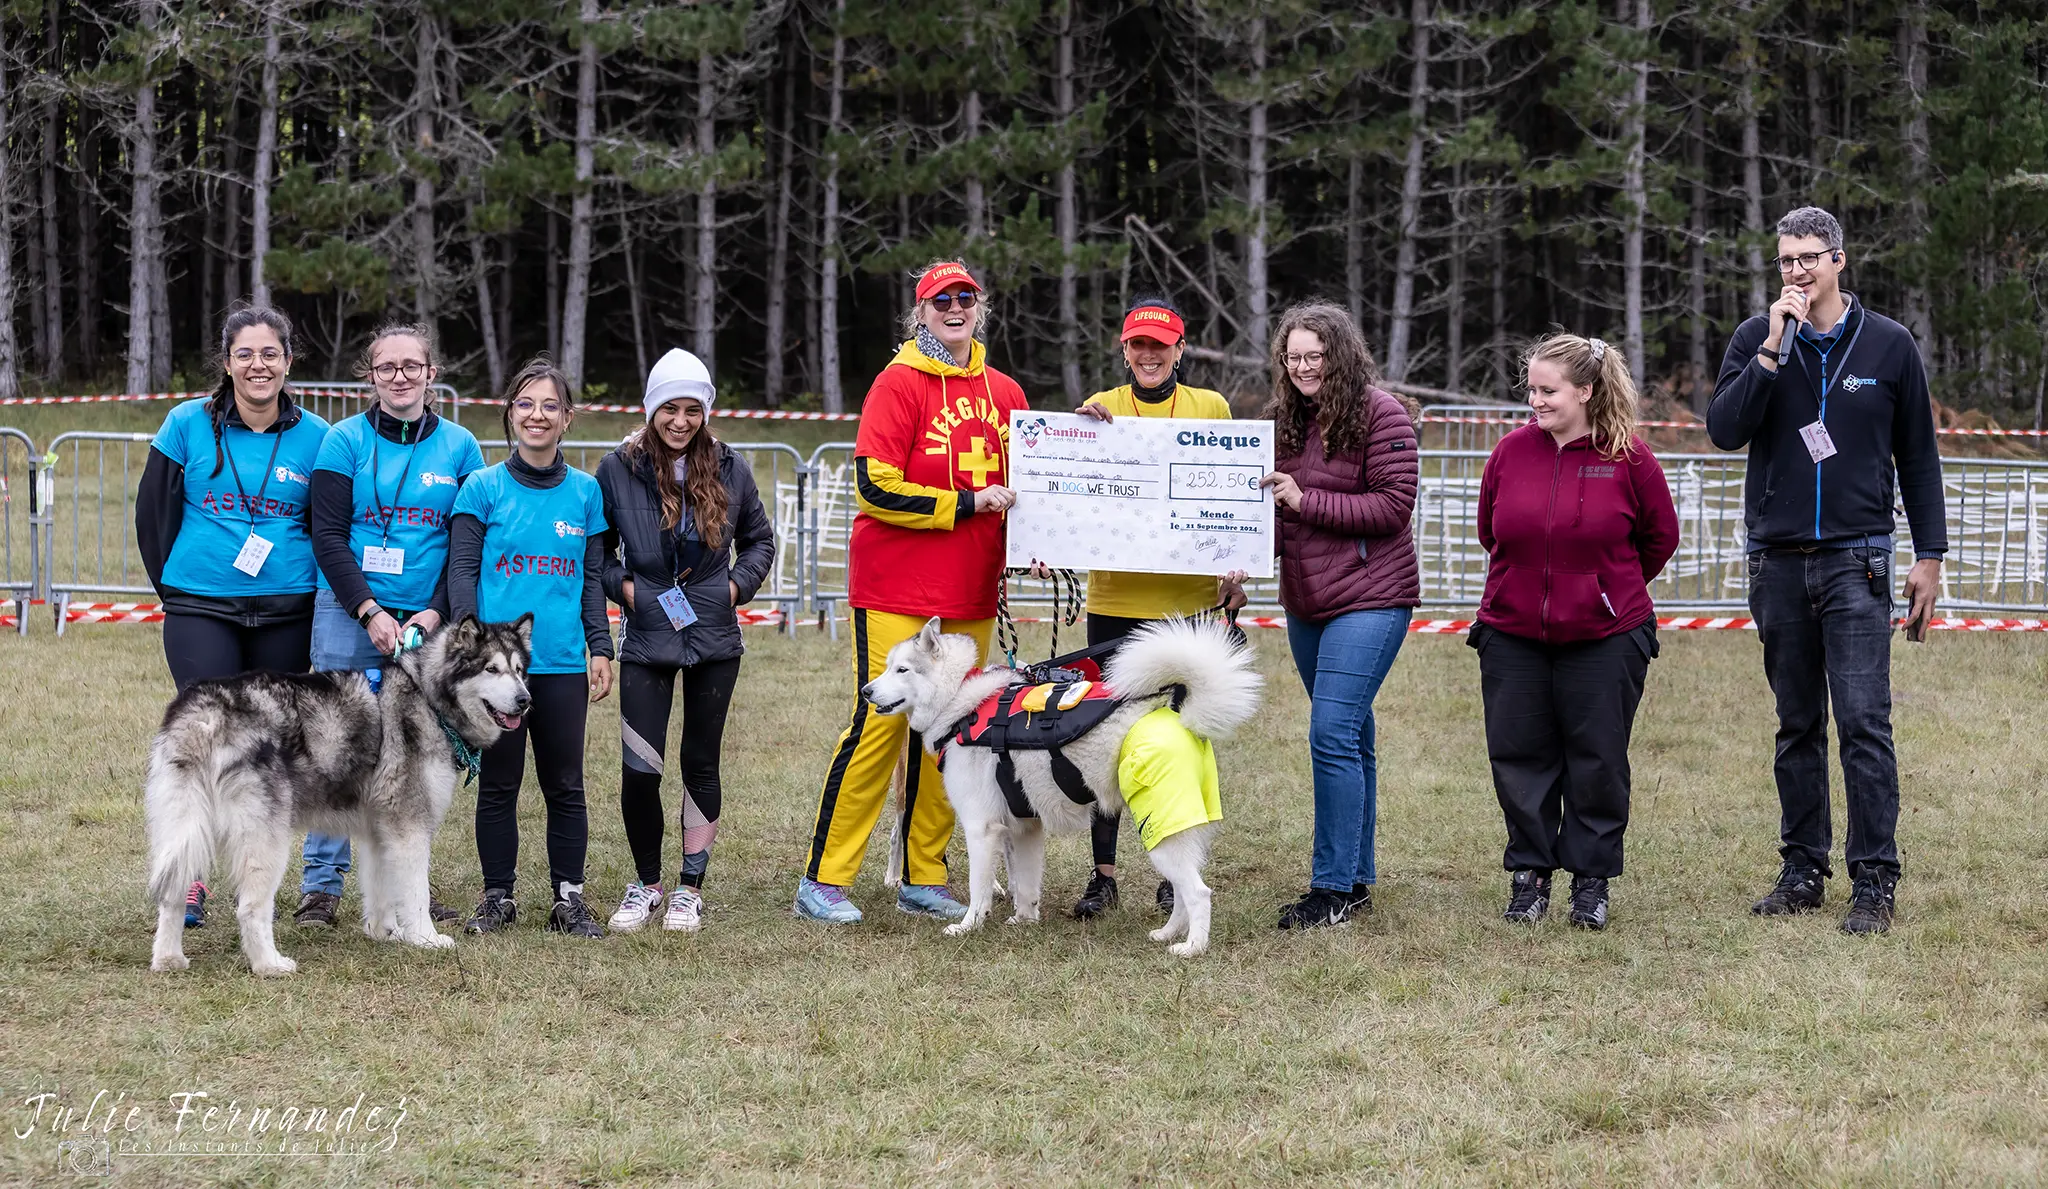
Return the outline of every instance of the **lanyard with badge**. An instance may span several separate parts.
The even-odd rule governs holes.
[[[389,532],[405,482],[409,478],[419,439],[415,435],[393,494],[391,505],[386,506],[378,495],[377,486],[381,473],[381,443],[383,439],[372,424],[373,465],[370,477],[372,499],[376,501],[382,522],[380,545],[364,547],[363,569],[365,573],[399,575],[403,574],[405,549],[388,547]]]
[[[232,564],[235,569],[251,577],[257,576],[274,546],[274,542],[260,535],[256,529],[258,513],[273,473],[285,430],[280,426],[275,429],[276,440],[265,466],[263,479],[253,503],[249,498],[224,432],[217,447],[235,484],[243,508],[250,517],[249,533]]]
[[[684,537],[691,523],[691,514],[686,502],[679,523],[673,531],[663,533],[666,558],[673,577],[671,587],[658,595],[658,602],[668,619],[673,630],[681,631],[695,623],[698,617],[680,585],[694,570],[694,557],[691,565],[678,568]]]
[[[1864,325],[1864,319],[1860,318],[1844,349],[1844,360],[1832,379],[1827,373],[1827,363],[1833,347],[1822,348],[1818,343],[1814,344],[1819,356],[1820,367],[1818,413],[1814,422],[1800,428],[1799,434],[1816,466],[1838,453],[1825,424],[1827,396],[1833,379],[1838,379],[1847,366]],[[1801,361],[1802,371],[1806,365],[1803,355]]]

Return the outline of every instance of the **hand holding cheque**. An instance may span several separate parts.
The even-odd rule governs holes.
[[[1013,411],[1010,445],[1015,500],[1007,524],[1007,565],[1020,568],[1035,563],[1061,568],[1254,577],[1273,576],[1274,504],[1261,484],[1273,467],[1273,431],[1271,422],[1109,417],[1098,413],[1064,414]]]

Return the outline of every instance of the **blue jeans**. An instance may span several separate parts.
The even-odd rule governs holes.
[[[1806,551],[1774,549],[1749,555],[1750,605],[1763,645],[1765,675],[1775,697],[1778,720],[1774,771],[1781,807],[1781,855],[1829,875],[1831,846],[1827,730],[1830,703],[1836,721],[1847,802],[1846,863],[1853,878],[1863,868],[1881,869],[1896,877],[1901,866],[1895,837],[1901,799],[1891,724],[1890,652],[1892,600],[1889,574],[1880,577],[1877,591],[1870,576],[1870,555],[1888,550],[1857,548]]]
[[[1314,834],[1311,888],[1348,892],[1357,884],[1375,884],[1374,842],[1378,791],[1372,704],[1404,641],[1412,612],[1404,607],[1351,611],[1319,623],[1288,615],[1288,638],[1295,662],[1311,700],[1309,736],[1314,783]]]
[[[366,630],[341,606],[332,591],[322,590],[316,594],[312,629],[311,658],[314,671],[364,671],[375,690],[381,683],[381,665],[387,660],[371,643]],[[309,833],[303,848],[302,895],[315,891],[340,896],[352,862],[348,838]]]

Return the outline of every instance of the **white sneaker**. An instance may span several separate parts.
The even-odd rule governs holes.
[[[696,932],[701,928],[702,898],[697,889],[686,886],[681,886],[670,896],[662,927],[666,931]]]
[[[664,901],[664,892],[659,886],[648,886],[638,882],[634,882],[628,885],[619,907],[609,920],[609,929],[618,932],[631,932],[641,929]]]

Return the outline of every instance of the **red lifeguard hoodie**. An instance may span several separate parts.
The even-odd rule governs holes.
[[[1589,641],[1635,629],[1655,614],[1647,588],[1675,552],[1680,537],[1677,516],[1660,463],[1639,438],[1621,459],[1606,459],[1594,450],[1590,433],[1560,448],[1546,431],[1532,423],[1510,433],[1499,442],[1483,470],[1476,531],[1491,560],[1478,619],[1499,631],[1552,644]]]

